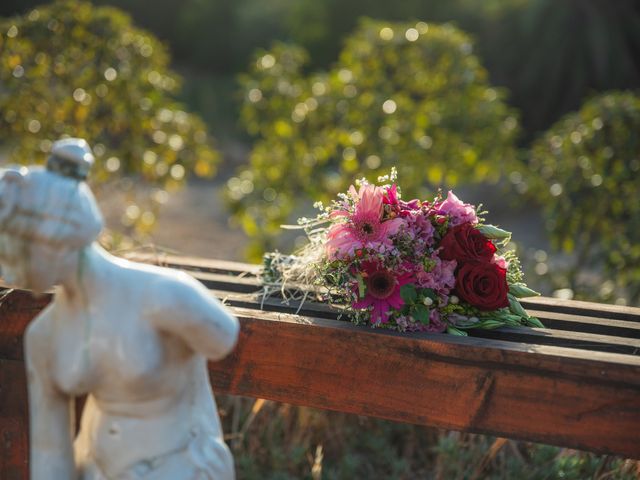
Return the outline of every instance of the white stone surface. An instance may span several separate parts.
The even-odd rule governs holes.
[[[206,366],[206,358],[221,359],[232,350],[238,337],[239,323],[200,283],[185,274],[166,269],[133,263],[111,256],[94,242],[102,222],[87,184],[41,169],[33,168],[0,176],[0,261],[4,280],[39,293],[54,288],[54,300],[26,330],[25,349],[28,377],[31,440],[30,463],[32,480],[131,480],[136,479],[157,480],[234,479],[233,459],[224,441]],[[82,414],[80,432],[74,436],[74,398],[85,394],[89,396]],[[82,148],[72,160],[82,163]]]

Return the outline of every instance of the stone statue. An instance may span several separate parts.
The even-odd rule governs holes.
[[[95,241],[102,228],[102,218],[85,180],[94,158],[85,140],[67,139],[55,143],[46,168],[37,167],[5,170],[0,175],[0,262],[5,282],[40,293],[54,288],[54,300],[28,328],[25,337],[30,416],[30,466],[32,480],[157,480],[234,479],[233,457],[224,442],[214,397],[210,388],[206,359],[220,359],[231,351],[237,339],[240,323],[198,282],[184,273],[126,261],[109,255]],[[74,398],[87,394],[87,400],[82,413],[79,432],[75,437]]]

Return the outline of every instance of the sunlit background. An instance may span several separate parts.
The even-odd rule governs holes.
[[[216,258],[259,261],[265,249],[293,250],[302,239],[281,233],[280,225],[312,211],[314,201],[329,199],[363,174],[371,180],[397,166],[404,197],[422,196],[451,187],[467,202],[482,203],[490,212],[488,220],[513,232],[531,286],[549,296],[640,306],[640,3],[630,0],[402,0],[219,0],[63,1],[46,4],[29,0],[3,0],[0,4],[0,155],[2,163],[42,163],[54,140],[65,134],[88,138],[98,159],[91,180],[110,226],[102,241],[116,251],[151,245],[171,251]],[[229,397],[223,403],[241,478],[588,478],[613,472],[608,478],[633,478],[634,463],[510,441],[487,460],[494,438],[449,433]]]

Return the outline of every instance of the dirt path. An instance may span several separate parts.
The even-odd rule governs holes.
[[[172,193],[169,201],[162,210],[155,229],[152,235],[153,241],[156,245],[178,251],[185,254],[196,256],[234,260],[244,260],[243,255],[248,240],[239,227],[230,227],[228,220],[228,214],[222,201],[220,193],[225,183],[217,182],[197,182],[190,183],[178,192]]]

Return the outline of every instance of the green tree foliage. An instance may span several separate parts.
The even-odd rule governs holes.
[[[182,66],[224,76],[243,70],[252,52],[259,46],[268,45],[275,39],[290,41],[303,47],[310,53],[312,69],[325,68],[335,61],[343,45],[344,38],[356,27],[358,19],[364,16],[392,21],[406,21],[418,18],[431,23],[451,22],[475,37],[478,55],[489,72],[492,83],[508,88],[513,93],[509,103],[521,110],[525,140],[533,139],[535,133],[545,130],[562,115],[578,108],[585,98],[595,92],[640,87],[640,3],[636,0],[456,0],[404,0],[398,3],[381,0],[213,0],[93,0],[93,4],[107,4],[117,6],[130,12],[138,24],[149,29],[171,45],[174,58]],[[0,15],[27,10],[43,0],[3,0],[0,4]],[[216,85],[210,87],[210,96],[224,97],[228,94]],[[225,112],[228,118],[236,118],[236,111],[230,107]],[[222,107],[216,103],[212,108],[218,115]],[[198,101],[194,108],[207,108]]]
[[[614,92],[597,96],[586,103],[578,112],[567,115],[557,123],[541,138],[534,143],[530,152],[530,168],[535,174],[528,177],[529,194],[543,204],[553,242],[565,251],[575,252],[577,269],[593,266],[603,268],[618,284],[619,288],[627,288],[632,299],[640,300],[640,136],[640,97],[631,93]]]
[[[255,241],[254,259],[295,209],[297,203],[331,199],[357,177],[373,178],[397,166],[405,196],[424,195],[425,186],[453,186],[459,182],[496,180],[504,166],[512,161],[514,139],[518,131],[516,116],[502,101],[503,93],[488,84],[487,74],[473,53],[471,38],[450,25],[439,26],[422,23],[386,23],[367,20],[349,37],[338,61],[330,71],[305,75],[303,69],[308,56],[301,48],[278,44],[270,52],[261,52],[241,82],[244,89],[243,121],[249,132],[258,137],[251,155],[249,168],[230,180],[228,194],[234,214]]]
[[[150,34],[133,27],[128,16],[113,8],[93,7],[90,3],[62,0],[34,10],[25,15],[1,20],[0,25],[0,140],[9,149],[12,161],[23,163],[38,163],[43,161],[51,146],[51,141],[66,135],[84,137],[93,145],[96,158],[93,179],[98,182],[126,175],[160,186],[177,185],[191,170],[200,175],[211,175],[219,156],[209,145],[205,126],[199,118],[186,112],[174,99],[180,79],[168,69],[169,57],[164,46]]]

